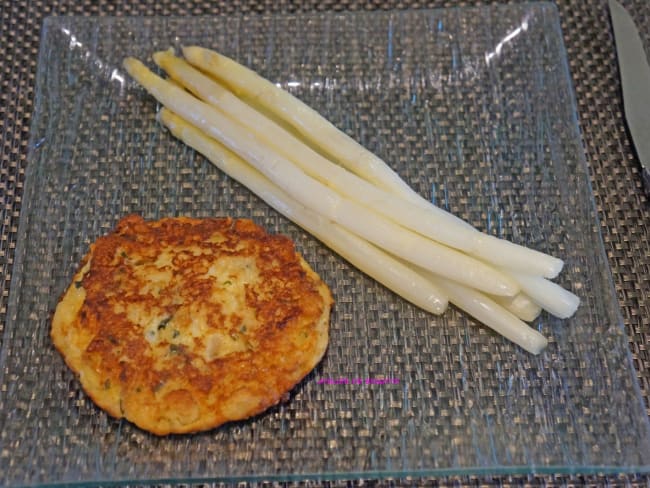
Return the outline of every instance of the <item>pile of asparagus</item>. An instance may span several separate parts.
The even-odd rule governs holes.
[[[157,116],[174,136],[203,155],[221,170],[247,187],[273,208],[309,232],[359,269],[418,307],[435,314],[443,314],[449,302],[528,351],[537,354],[548,344],[546,338],[523,321],[533,321],[543,309],[560,318],[572,316],[579,304],[579,298],[550,280],[558,275],[564,265],[562,260],[481,232],[418,195],[382,160],[364,148],[298,99],[230,58],[201,47],[184,47],[182,59],[171,50],[154,53],[154,62],[167,73],[168,79],[160,78],[135,58],[125,58],[124,66],[128,73],[164,106]]]

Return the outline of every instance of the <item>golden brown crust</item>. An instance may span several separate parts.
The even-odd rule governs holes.
[[[96,404],[115,417],[124,417],[144,429],[159,435],[207,430],[229,421],[251,417],[279,402],[282,397],[318,364],[327,347],[331,296],[328,287],[296,252],[291,241],[283,236],[269,234],[249,220],[171,218],[148,222],[137,216],[128,216],[121,220],[113,232],[96,240],[57,307],[52,323],[51,338],[71,369],[78,373],[82,386]]]

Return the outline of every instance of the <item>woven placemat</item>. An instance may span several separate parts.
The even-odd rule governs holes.
[[[649,355],[646,346],[650,328],[650,283],[649,204],[641,189],[638,165],[623,121],[619,79],[606,2],[593,0],[558,2],[569,61],[578,103],[580,124],[603,236],[643,396],[649,407],[650,381]],[[146,1],[137,3],[123,2],[38,2],[16,1],[0,7],[0,106],[0,193],[2,197],[0,239],[0,341],[3,332],[22,194],[31,114],[33,107],[34,84],[41,22],[46,15],[213,15],[243,13],[265,13],[322,10],[345,10],[436,7],[479,4],[484,2],[333,1],[279,2],[198,2]],[[508,485],[618,482],[649,483],[648,477],[581,477],[577,475],[550,477],[463,477],[434,480],[440,484],[473,485],[492,483]],[[650,4],[644,0],[624,2],[641,27],[646,46],[650,46]]]

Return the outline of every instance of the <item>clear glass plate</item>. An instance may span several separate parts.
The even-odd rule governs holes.
[[[650,464],[650,434],[600,237],[576,116],[576,109],[556,8],[547,2],[530,4],[442,10],[205,18],[48,18],[44,24],[35,95],[35,113],[8,314],[0,355],[0,483],[6,485],[194,480],[324,479],[418,475],[648,471]],[[336,301],[328,353],[316,370],[291,392],[290,400],[254,418],[196,435],[154,437],[125,422],[110,418],[90,401],[49,341],[50,315],[89,244],[128,212],[154,218],[173,215],[250,217],[271,231],[286,233],[333,290]],[[453,308],[440,318],[422,312],[366,277],[169,135],[155,121],[156,103],[124,75],[120,61],[129,54],[146,60],[155,50],[192,43],[219,49],[296,94],[389,163],[422,194],[484,230],[562,257],[567,264],[559,280],[583,299],[575,317],[562,321],[543,314],[533,325],[551,339],[548,349],[537,357],[524,352]],[[366,379],[393,378],[389,384],[367,384]]]

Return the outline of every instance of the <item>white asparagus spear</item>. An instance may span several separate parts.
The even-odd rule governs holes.
[[[432,239],[476,257],[488,263],[544,276],[553,276],[562,268],[562,261],[546,254],[482,233],[470,226],[458,225],[444,216],[445,212],[434,206],[423,207],[393,195],[328,160],[305,144],[285,129],[242,101],[222,86],[173,54],[173,50],[154,53],[154,60],[168,75],[198,97],[218,109],[256,134],[262,141],[271,146],[280,154],[295,163],[308,174],[347,197],[357,201],[399,224]]]
[[[263,175],[225,147],[164,107],[159,114],[159,120],[179,139],[205,156],[220,169],[249,188],[271,206],[315,236],[350,262],[412,303],[432,313],[443,313],[446,300],[440,291],[440,278],[425,272],[428,279],[408,265],[380,250],[366,241],[345,230],[340,226],[319,216],[292,199]],[[546,340],[539,333],[514,317],[497,304],[478,292],[454,283],[445,285],[454,295],[454,304],[497,332],[507,334],[506,337],[533,354],[537,354],[546,346]]]
[[[514,295],[519,291],[517,285],[502,273],[480,261],[407,230],[383,218],[371,210],[345,198],[304,173],[292,163],[259,142],[256,136],[212,107],[202,102],[183,90],[155,75],[140,62],[128,57],[123,63],[127,72],[161,103],[205,132],[222,143],[247,161],[290,195],[307,207],[337,222],[352,232],[389,252],[432,272],[494,295]]]
[[[165,125],[176,138],[203,155],[219,169],[248,188],[270,206],[317,238],[353,265],[408,301],[425,310],[435,314],[442,314],[447,308],[447,298],[438,287],[418,273],[378,248],[310,210],[294,200],[262,174],[224,146],[206,135],[170,110],[163,108],[158,115],[159,120]]]
[[[533,354],[539,354],[547,345],[547,339],[540,333],[523,322],[512,313],[482,293],[449,280],[440,280],[435,283],[441,287],[448,296],[451,303],[510,340]]]
[[[572,316],[576,311],[579,305],[580,301],[579,297],[555,283],[544,278],[523,273],[511,271],[510,274],[520,284],[522,291],[545,310],[557,317],[562,318],[567,318]]]

